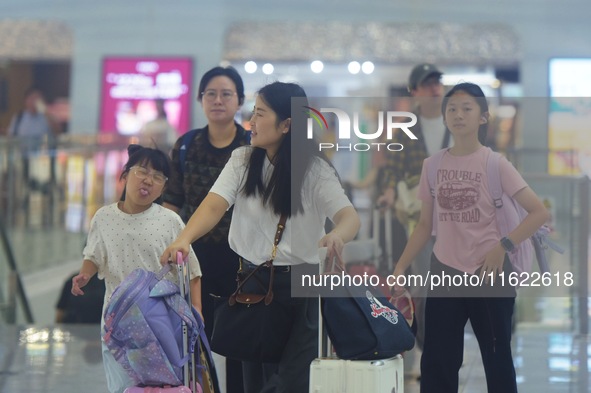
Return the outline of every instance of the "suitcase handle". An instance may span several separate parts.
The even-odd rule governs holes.
[[[189,258],[183,258],[183,255],[181,251],[177,251],[177,264],[180,265],[184,265],[187,263],[187,259]]]

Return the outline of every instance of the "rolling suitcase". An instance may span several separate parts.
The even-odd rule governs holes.
[[[404,393],[404,366],[402,357],[398,355],[389,359],[366,361],[360,361],[337,359],[324,326],[322,314],[319,307],[319,356],[310,364],[310,378],[309,393],[358,393],[362,392],[381,393]]]
[[[392,358],[382,360],[364,361],[343,360],[337,358],[330,347],[327,351],[324,351],[324,356],[321,352],[318,358],[312,361],[310,368],[310,382],[309,393],[358,393],[362,392],[381,393],[404,393],[404,366],[402,357],[398,355]],[[326,331],[322,335],[330,346]]]

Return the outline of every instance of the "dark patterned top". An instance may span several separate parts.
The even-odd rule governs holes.
[[[182,136],[175,144],[172,151],[172,169],[170,177],[163,195],[163,202],[169,203],[181,209],[181,217],[186,222],[204,199],[218,177],[234,149],[241,146],[249,144],[248,134],[243,127],[236,123],[237,131],[236,136],[230,145],[223,148],[216,148],[210,142],[208,136],[208,126],[197,130],[195,137],[187,148],[185,168],[185,174],[182,173],[179,150],[182,143]],[[219,223],[207,234],[197,241],[202,242],[211,242],[220,243],[228,241],[228,233],[233,209],[229,209]]]
[[[409,138],[402,130],[396,130],[393,137],[393,143],[400,143],[405,147],[400,151],[385,151],[386,160],[382,173],[383,179],[379,180],[383,188],[382,193],[388,188],[395,188],[396,184],[401,180],[407,179],[413,176],[420,176],[423,162],[428,156],[427,148],[424,139],[419,116],[417,115],[417,124],[409,129],[418,139],[414,140]]]

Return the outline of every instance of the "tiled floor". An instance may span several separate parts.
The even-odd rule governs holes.
[[[518,389],[520,393],[577,393],[590,392],[591,380],[591,347],[588,337],[575,336],[571,334],[537,327],[524,325],[517,328],[513,341],[513,353],[517,377]],[[459,393],[487,393],[486,381],[477,342],[474,336],[467,327],[465,337],[465,343],[464,362],[459,374],[460,382]],[[414,372],[406,375],[405,393],[419,393],[419,386]],[[413,367],[415,372],[419,367]]]
[[[68,393],[72,392],[102,393],[107,391],[100,351],[98,326],[53,326],[55,306],[64,279],[80,267],[80,254],[84,241],[83,236],[70,234],[64,231],[51,231],[50,237],[44,236],[44,230],[38,230],[26,232],[12,231],[11,235],[26,292],[35,318],[35,325],[24,326],[21,310],[17,310],[17,325],[0,325],[0,393],[26,392],[31,393]],[[573,335],[565,327],[553,327],[556,321],[572,320],[571,309],[561,298],[544,298],[538,295],[530,299],[520,295],[522,301],[530,301],[535,306],[530,308],[540,313],[543,324],[519,323],[513,341],[513,350],[520,393],[578,393],[591,392],[591,348],[589,337]],[[460,371],[460,393],[477,393],[486,392],[486,384],[478,347],[475,338],[467,328],[465,338],[464,364]],[[419,355],[416,355],[414,365],[407,365],[408,372],[405,379],[405,393],[419,393],[419,386],[416,376]],[[59,260],[48,260],[44,255],[59,256]],[[0,269],[0,278],[5,275]]]
[[[98,326],[67,325],[47,327],[32,327],[8,325],[0,325],[0,392],[13,393],[21,392],[36,393],[79,393],[103,393],[107,391],[101,359]],[[589,359],[590,351],[589,340],[585,337],[576,337],[571,334],[524,326],[518,328],[514,341],[514,357],[517,370],[519,391],[523,393],[580,393],[589,392],[591,363]],[[464,363],[460,373],[460,393],[486,393],[486,385],[477,345],[473,335],[467,332]],[[419,393],[419,384],[412,375],[406,375],[405,393]]]
[[[72,393],[76,392],[101,393],[107,392],[102,361],[98,326],[86,326],[50,327],[46,328],[34,327],[20,327],[12,325],[0,325],[0,392],[11,393],[23,392],[40,393]]]

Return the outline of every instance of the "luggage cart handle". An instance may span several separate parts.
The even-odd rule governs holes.
[[[185,265],[187,261],[187,259],[182,257],[184,256],[183,255],[181,251],[177,251],[177,264],[180,265]]]
[[[190,360],[182,366],[184,385],[190,388],[192,392],[197,392],[196,386],[197,384],[196,363],[195,352],[189,350],[189,344],[188,328],[186,323],[183,319],[182,324],[182,339],[183,343],[182,356],[190,356]],[[183,258],[182,252],[178,250],[176,258],[180,292],[188,304],[192,307],[190,284],[190,273],[188,267],[188,258]]]

